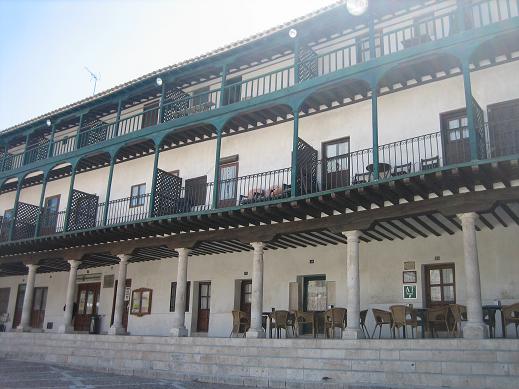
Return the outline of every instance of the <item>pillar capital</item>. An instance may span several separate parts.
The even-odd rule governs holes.
[[[71,270],[72,268],[76,269],[80,266],[82,262],[78,260],[69,260],[67,261],[70,265]]]
[[[119,258],[120,262],[128,262],[131,257],[131,255],[127,254],[118,254],[117,257]]]
[[[38,269],[39,265],[31,263],[25,263],[25,266],[28,268],[29,272],[34,271],[36,271]]]
[[[260,251],[262,252],[264,248],[267,245],[263,242],[251,242],[250,244],[254,249],[256,251]]]
[[[187,256],[191,253],[192,249],[188,248],[176,248],[175,251],[177,251],[180,257],[181,256]]]
[[[358,242],[360,237],[362,233],[360,230],[353,230],[349,231],[343,231],[342,234],[346,237],[348,242],[353,241]]]
[[[479,215],[475,212],[470,212],[466,213],[462,213],[457,215],[458,217],[462,222],[463,223],[474,223],[479,219]]]

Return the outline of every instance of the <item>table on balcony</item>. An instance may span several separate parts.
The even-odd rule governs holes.
[[[378,165],[379,178],[386,178],[390,177],[392,169],[392,167],[390,164],[383,162],[379,162]],[[370,164],[366,166],[366,170],[370,173],[372,178],[373,178],[374,166],[374,164]]]

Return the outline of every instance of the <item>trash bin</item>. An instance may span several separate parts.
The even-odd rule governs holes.
[[[100,323],[101,317],[98,315],[92,315],[91,318],[89,329],[89,334],[99,334],[100,332]]]

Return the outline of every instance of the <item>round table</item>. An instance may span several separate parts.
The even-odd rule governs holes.
[[[378,165],[379,178],[386,178],[390,175],[392,168],[390,164],[383,162],[379,162]],[[373,174],[374,170],[374,164],[370,164],[366,166],[366,170],[371,173]]]

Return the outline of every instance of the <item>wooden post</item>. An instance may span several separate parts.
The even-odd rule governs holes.
[[[44,202],[46,189],[48,174],[49,176],[49,172],[46,172],[43,177],[42,189],[40,197],[39,206],[39,211],[37,215],[35,233],[34,237],[38,237],[41,229],[40,222],[41,224],[41,216],[44,211]]]
[[[160,149],[160,144],[156,144],[155,147],[154,161],[153,168],[152,184],[150,194],[150,199],[148,217],[153,217],[154,215],[154,208],[156,192],[156,184],[158,172],[158,165]]]
[[[213,186],[212,203],[211,208],[215,210],[218,206],[219,186],[220,163],[221,145],[221,141],[223,125],[221,125],[217,130],[217,140],[215,158],[214,182]]]
[[[297,166],[298,142],[299,138],[298,134],[299,120],[299,110],[297,107],[293,114],[294,119],[293,128],[293,142],[291,160],[291,196],[294,197],[297,195],[297,171],[301,167]]]
[[[109,204],[111,192],[111,187],[113,175],[113,172],[116,159],[116,154],[114,154],[111,158],[111,162],[110,164],[108,182],[105,197],[105,205],[103,213],[103,225],[106,226],[109,209]]]

